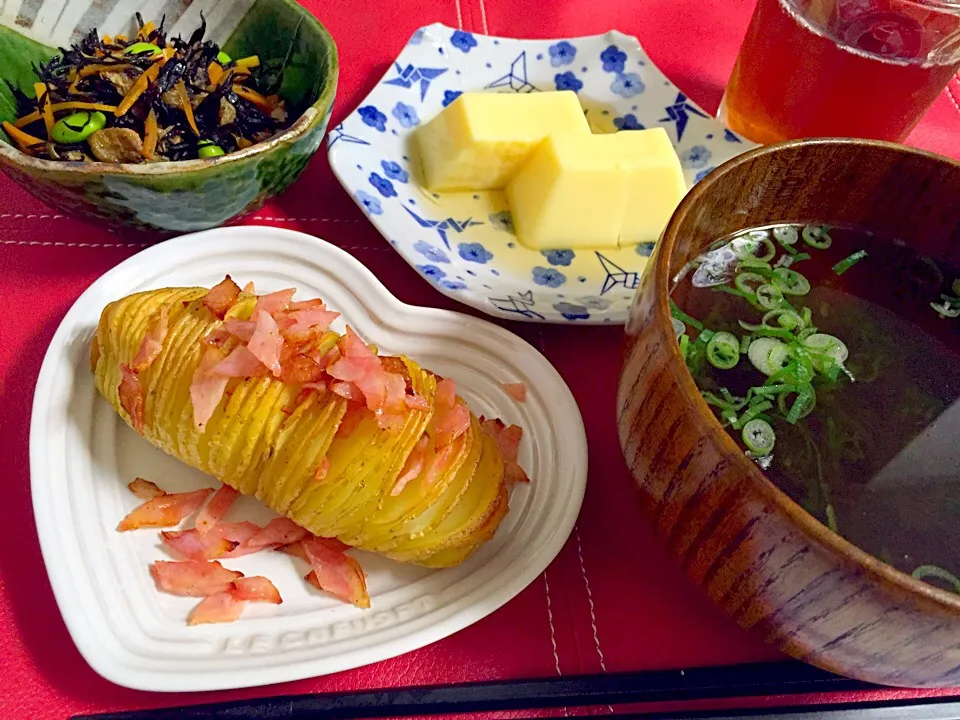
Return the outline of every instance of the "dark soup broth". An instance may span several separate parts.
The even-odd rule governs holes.
[[[899,242],[882,239],[856,229],[785,224],[751,229],[719,240],[676,276],[671,296],[675,331],[693,378],[726,430],[776,485],[831,529],[887,563],[945,589],[960,590],[960,446],[960,268],[920,254]]]

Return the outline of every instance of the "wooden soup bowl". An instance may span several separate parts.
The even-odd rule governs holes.
[[[760,148],[727,162],[694,187],[671,218],[637,291],[627,325],[628,338],[618,394],[618,430],[623,454],[641,491],[642,504],[657,532],[691,579],[744,628],[752,629],[785,653],[828,670],[865,681],[898,686],[931,687],[960,685],[960,597],[911,578],[834,534],[771,483],[722,428],[700,394],[681,357],[671,324],[668,294],[673,276],[713,240],[742,229],[775,222],[849,223],[884,236],[896,236],[932,257],[960,261],[960,163],[890,143],[853,140],[819,139]]]

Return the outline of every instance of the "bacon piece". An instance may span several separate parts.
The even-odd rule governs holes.
[[[247,320],[241,320],[234,318],[228,318],[223,323],[219,329],[245,343],[249,342],[253,335],[256,325],[255,321]]]
[[[141,528],[153,528],[174,527],[200,507],[213,490],[207,488],[189,492],[162,495],[148,500],[136,508],[120,522],[117,529],[121,532]]]
[[[325,309],[325,304],[323,300],[319,298],[310,299],[310,300],[291,302],[288,304],[287,309],[289,312],[293,312],[310,309],[321,308]]]
[[[363,394],[357,386],[351,382],[335,382],[330,385],[330,389],[333,393],[352,401],[362,403],[365,399]]]
[[[261,527],[249,521],[231,523],[219,522],[205,534],[201,534],[196,528],[175,532],[161,532],[163,543],[180,556],[198,560],[206,560],[225,557],[238,557],[258,551],[263,548],[247,546],[249,541],[261,531]]]
[[[317,360],[321,367],[326,370],[341,358],[341,353],[339,347],[335,345],[320,358],[310,355],[313,359]]]
[[[282,598],[276,586],[264,576],[241,577],[233,583],[234,588],[230,591],[235,600],[242,601],[264,602],[274,604],[282,604]]]
[[[419,476],[424,467],[427,455],[430,439],[427,435],[423,435],[409,456],[391,492],[392,496],[399,495],[407,484]]]
[[[415,410],[426,411],[430,411],[430,404],[427,398],[421,395],[415,393],[413,395],[405,397],[405,403],[408,408]]]
[[[133,361],[132,366],[137,372],[141,372],[150,366],[162,351],[163,342],[168,332],[168,311],[165,305],[160,308],[158,316],[150,324]]]
[[[142,435],[144,424],[144,394],[137,372],[125,364],[120,364],[121,381],[118,387],[118,393],[121,406],[128,414],[135,430]]]
[[[190,387],[190,391],[195,425],[202,430],[219,405],[228,382],[228,378],[220,375],[215,375],[211,371],[223,361],[224,356],[222,351],[215,347],[206,347],[199,363],[194,373]]]
[[[457,447],[452,442],[442,447],[431,456],[428,453],[429,462],[423,475],[423,485],[428,487],[434,484],[442,472],[447,468],[449,463],[453,460],[457,453]]]
[[[266,374],[267,369],[259,359],[245,346],[239,345],[224,359],[217,364],[210,370],[210,374],[217,377],[226,378],[238,377],[243,378],[258,377]]]
[[[504,383],[503,386],[504,390],[514,399],[519,402],[524,403],[526,400],[527,389],[525,383]]]
[[[438,446],[445,446],[467,431],[470,426],[471,419],[469,410],[463,404],[457,403],[452,409],[439,411],[435,414],[433,423],[436,434],[436,441]]]
[[[332,549],[325,543],[314,537],[309,537],[300,541],[312,567],[315,583],[307,575],[307,581],[325,591],[358,607],[370,608],[370,600],[363,571],[356,560]]]
[[[281,368],[279,376],[282,381],[289,383],[317,383],[324,375],[324,370],[316,361],[303,354],[297,353],[285,358],[281,358]]]
[[[246,348],[267,367],[275,376],[279,376],[281,371],[280,357],[283,346],[283,338],[280,334],[279,328],[273,317],[267,312],[257,311],[256,316],[256,324],[254,332]]]
[[[210,562],[194,560],[184,561],[157,561],[152,564],[150,570],[158,589],[177,595],[199,597],[205,597],[220,592],[229,592],[235,582],[244,577],[242,573],[224,568],[218,561]]]
[[[222,320],[236,301],[240,293],[240,288],[232,279],[228,274],[224,279],[210,290],[203,298],[203,304],[218,318]]]
[[[382,408],[386,399],[386,374],[383,369],[380,360],[348,325],[346,335],[341,340],[341,358],[328,367],[327,372],[333,377],[341,381],[353,383],[363,394],[368,408],[375,411]]]
[[[205,336],[201,342],[206,345],[217,348],[221,348],[233,337],[221,324],[221,326],[213,330]]]
[[[235,598],[232,592],[228,591],[213,594],[201,601],[191,612],[188,617],[188,625],[192,626],[201,624],[234,622],[241,615],[246,603]]]
[[[253,315],[263,312],[273,315],[287,309],[296,291],[293,287],[258,297]]]
[[[529,477],[517,462],[520,442],[522,438],[523,429],[515,425],[506,426],[503,422],[498,419],[488,420],[481,418],[481,428],[494,439],[504,459],[505,469],[505,479],[508,483],[529,482]]]
[[[435,394],[437,410],[448,410],[453,408],[456,403],[456,388],[455,381],[449,378],[443,378],[437,385]]]
[[[276,550],[300,559],[309,564],[310,561],[303,546],[302,542],[298,541],[287,545],[279,546]],[[324,545],[333,552],[341,553],[351,548],[337,538],[327,538],[315,536],[311,536],[313,540]]]
[[[272,520],[247,542],[247,546],[263,548],[288,545],[297,542],[308,535],[308,531],[287,518],[279,517]]]
[[[201,535],[205,534],[224,518],[239,494],[234,488],[224,484],[219,488],[210,501],[200,512],[194,525]]]
[[[320,332],[328,330],[331,323],[340,317],[340,313],[328,310],[322,306],[302,309],[289,313],[289,317],[293,320],[293,324],[285,329],[285,335],[295,335],[309,331]]]
[[[325,456],[318,464],[313,476],[314,482],[320,483],[325,479],[329,471],[330,466],[330,462],[329,458]]]
[[[144,500],[148,500],[167,494],[162,490],[156,484],[143,478],[138,477],[128,485],[129,490],[137,497]]]

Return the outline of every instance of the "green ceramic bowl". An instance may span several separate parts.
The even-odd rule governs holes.
[[[194,231],[218,226],[261,206],[265,200],[280,193],[297,178],[322,141],[334,101],[338,76],[338,61],[335,43],[322,25],[294,0],[195,0],[190,4],[179,2],[153,3],[167,13],[165,25],[172,34],[187,38],[200,23],[201,9],[208,23],[207,38],[215,40],[234,58],[257,54],[264,60],[285,58],[289,53],[280,93],[296,121],[288,130],[262,143],[220,158],[146,164],[74,163],[35,159],[19,151],[0,129],[0,169],[49,205],[69,213],[141,228],[177,232]],[[63,0],[34,0],[30,2],[0,4],[0,76],[33,96],[33,63],[48,59],[95,26],[103,34],[129,33],[136,27],[133,15],[136,4]],[[9,88],[0,80],[0,120],[15,120],[15,108]]]

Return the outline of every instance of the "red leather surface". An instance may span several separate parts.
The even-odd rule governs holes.
[[[28,434],[33,387],[46,346],[67,308],[96,277],[156,239],[138,233],[117,233],[57,214],[0,175],[0,293],[5,311],[0,326],[0,579],[0,718],[50,720],[74,713],[139,708],[273,694],[706,665],[779,659],[778,653],[735,626],[687,584],[654,541],[643,520],[616,441],[614,403],[621,339],[620,329],[519,325],[510,327],[542,349],[566,379],[580,404],[590,445],[590,484],[576,532],[549,570],[511,603],[478,624],[440,643],[384,663],[323,678],[258,689],[190,696],[149,694],[119,688],[96,676],[78,655],[63,626],[43,569],[29,499]],[[307,0],[339,43],[342,67],[334,124],[360,101],[416,28],[436,21],[478,32],[527,37],[555,37],[595,33],[614,28],[639,36],[649,54],[681,88],[709,110],[714,111],[752,8],[751,0],[649,0],[627,3],[614,0],[393,0],[359,4],[351,0]],[[403,301],[465,310],[437,293],[396,257],[333,179],[322,151],[294,187],[245,222],[289,227],[317,235],[350,250]],[[960,80],[955,79],[910,139],[912,144],[960,158]],[[856,699],[924,695],[915,691],[885,691]],[[750,703],[776,704],[776,697]]]

